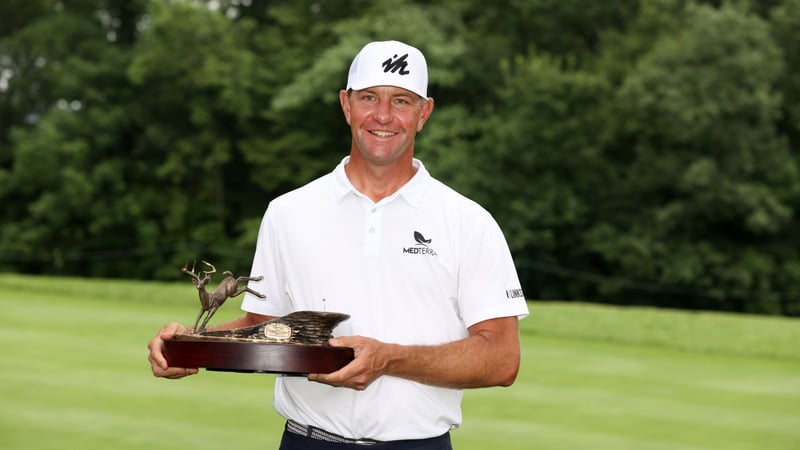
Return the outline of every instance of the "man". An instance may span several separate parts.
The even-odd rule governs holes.
[[[398,41],[370,42],[355,56],[349,71],[347,89],[339,92],[341,107],[352,134],[351,153],[330,173],[270,202],[259,233],[251,274],[265,278],[249,286],[267,296],[266,301],[248,294],[243,301],[244,316],[215,328],[231,328],[257,324],[299,310],[326,310],[348,314],[352,317],[338,326],[330,345],[354,348],[355,360],[331,374],[276,378],[274,408],[288,420],[280,449],[351,448],[381,444],[376,448],[451,449],[449,431],[460,425],[462,389],[513,384],[521,362],[517,321],[529,313],[504,235],[486,210],[434,179],[414,156],[414,141],[433,111],[434,100],[427,97],[427,65],[421,51]],[[178,378],[198,372],[194,369],[168,367],[162,353],[163,340],[189,329],[174,322],[165,326],[149,344],[151,368],[156,376]]]

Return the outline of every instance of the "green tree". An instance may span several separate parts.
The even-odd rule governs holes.
[[[337,93],[346,83],[347,66],[354,53],[370,39],[400,39],[421,47],[428,59],[436,112],[418,140],[417,151],[433,174],[489,208],[507,234],[529,297],[790,314],[800,315],[800,260],[796,213],[799,193],[796,153],[800,138],[798,26],[800,0],[719,2],[682,0],[593,2],[586,0],[506,0],[489,5],[475,0],[435,0],[244,2],[237,0],[174,2],[139,0],[13,0],[0,7],[0,267],[18,271],[142,278],[172,278],[186,259],[205,258],[240,271],[249,265],[258,224],[268,200],[325,173],[347,153],[350,134],[339,109]]]
[[[764,20],[733,7],[689,6],[685,11],[685,23],[678,33],[664,36],[635,65],[617,92],[618,141],[611,148],[617,166],[628,168],[614,184],[610,195],[627,198],[625,208],[599,212],[600,216],[583,241],[591,251],[601,256],[611,273],[625,274],[625,278],[653,283],[649,302],[661,305],[760,312],[786,311],[789,296],[781,280],[796,272],[797,252],[786,248],[799,185],[797,166],[775,126],[780,114],[781,98],[775,87],[783,69],[781,55]],[[612,282],[603,285],[605,298],[625,296],[626,283]]]
[[[783,94],[782,110],[783,114],[779,121],[779,125],[783,135],[788,137],[793,147],[797,148],[800,143],[800,74],[797,69],[800,65],[800,48],[796,45],[800,40],[800,0],[786,0],[770,11],[769,18],[772,34],[776,42],[781,48],[785,68],[777,84],[779,92]]]
[[[601,77],[585,71],[561,69],[562,61],[532,54],[505,65],[505,79],[497,94],[501,105],[480,127],[480,140],[476,142],[474,150],[463,158],[464,169],[453,176],[456,184],[470,190],[470,195],[489,207],[505,230],[528,294],[538,298],[578,298],[587,292],[575,289],[578,285],[557,283],[542,277],[548,266],[564,266],[594,270],[587,260],[582,262],[581,233],[589,225],[598,191],[608,179],[610,171],[602,157],[603,148],[608,142],[608,116],[605,112],[612,92],[607,82]],[[476,166],[481,170],[465,170]]]
[[[123,170],[127,161],[106,157],[124,152],[128,129],[124,105],[131,102],[130,91],[117,88],[125,84],[124,72],[128,44],[111,33],[111,29],[136,29],[135,24],[124,23],[123,19],[134,21],[137,16],[129,10],[139,2],[127,2],[124,9],[129,15],[112,16],[113,8],[96,10],[108,23],[93,18],[80,2],[71,2],[32,22],[6,41],[14,79],[9,90],[29,93],[31,100],[23,102],[26,122],[20,123],[7,134],[12,164],[6,169],[0,169],[0,201],[10,206],[2,211],[4,225],[0,233],[0,252],[7,255],[21,255],[20,268],[41,272],[44,267],[54,267],[67,273],[92,273],[92,268],[70,262],[73,255],[109,249],[112,242],[123,242],[127,235],[109,225],[114,219],[113,209],[121,207],[113,196],[125,190]]]

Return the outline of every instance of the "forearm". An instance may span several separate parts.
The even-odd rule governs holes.
[[[520,351],[516,317],[493,319],[491,326],[479,323],[468,338],[450,343],[434,346],[407,346],[392,344],[384,344],[379,351],[382,355],[377,359],[386,361],[383,374],[404,378],[426,384],[459,389],[495,386],[509,386],[514,382],[520,366]]]
[[[207,328],[208,331],[215,331],[226,330],[245,327],[255,325],[274,319],[276,317],[262,315],[248,312],[246,314],[224,323],[212,326]]]

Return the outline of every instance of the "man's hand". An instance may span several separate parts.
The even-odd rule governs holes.
[[[364,390],[376,379],[384,373],[386,362],[383,351],[387,345],[374,339],[360,336],[349,336],[330,339],[329,344],[334,347],[349,347],[354,349],[354,360],[338,371],[328,374],[309,374],[307,379],[337,387],[345,387],[357,390]]]
[[[364,390],[381,375],[388,375],[415,381],[427,385],[458,389],[512,385],[518,373],[520,364],[520,348],[517,316],[510,316],[486,320],[468,327],[469,337],[441,345],[403,345],[386,343],[362,336],[340,337],[329,341],[332,346],[354,348],[354,360],[338,371],[328,374],[310,374],[307,379],[339,387],[346,387],[358,390]]]
[[[169,367],[167,362],[163,354],[164,346],[164,340],[172,338],[175,334],[188,334],[192,330],[176,322],[171,322],[164,326],[154,338],[149,342],[148,347],[150,351],[148,359],[154,376],[172,379],[177,379],[198,373],[198,369],[194,368],[187,368]]]

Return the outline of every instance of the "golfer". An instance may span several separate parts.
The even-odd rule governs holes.
[[[354,360],[336,372],[302,377],[276,376],[273,408],[287,420],[279,449],[355,449],[367,446],[383,449],[451,449],[450,432],[462,423],[461,404],[463,389],[512,385],[520,365],[518,321],[529,313],[506,240],[499,226],[484,208],[435,179],[414,155],[415,135],[423,129],[434,109],[434,99],[427,97],[428,77],[426,59],[418,49],[397,41],[370,42],[356,55],[350,67],[346,89],[339,91],[340,106],[353,135],[350,152],[331,172],[270,202],[262,219],[251,272],[264,278],[248,286],[266,295],[266,300],[247,293],[242,303],[243,317],[212,328],[223,329],[253,325],[299,310],[335,311],[352,316],[336,328],[330,345],[354,348]],[[163,340],[191,331],[179,323],[170,323],[149,343],[152,372],[159,377],[178,378],[197,373],[197,369],[169,367],[163,355]]]

